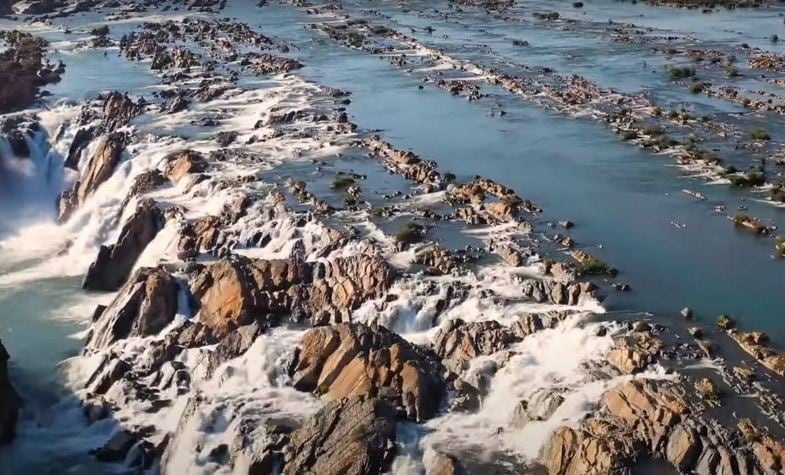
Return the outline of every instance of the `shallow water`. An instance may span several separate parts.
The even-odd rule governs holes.
[[[296,73],[310,81],[351,91],[351,119],[369,131],[377,129],[396,147],[411,149],[462,179],[480,174],[507,184],[545,209],[537,224],[547,230],[547,223],[569,218],[577,224],[569,233],[579,244],[620,270],[619,281],[631,284],[632,293],[608,292],[603,304],[608,310],[632,310],[672,317],[685,305],[695,309],[699,321],[710,322],[720,313],[731,314],[743,328],[765,330],[776,342],[785,343],[785,327],[781,322],[785,301],[785,262],[774,257],[773,241],[736,230],[726,216],[713,211],[716,205],[726,205],[730,214],[741,205],[770,224],[785,226],[785,211],[756,200],[754,193],[708,184],[675,167],[672,159],[622,142],[605,125],[552,113],[502,91],[486,88],[492,97],[472,104],[429,85],[419,90],[422,80],[366,53],[344,48],[305,26],[316,20],[293,7],[278,5],[255,8],[233,1],[220,15],[239,18],[298,47],[294,54],[307,66]],[[405,12],[391,2],[381,2],[374,6],[392,18],[368,18],[402,29],[417,28],[412,35],[425,44],[461,54],[474,61],[488,60],[477,44],[488,45],[497,61],[551,67],[563,73],[582,74],[601,85],[628,93],[646,92],[666,107],[686,106],[697,113],[726,118],[744,109],[737,104],[690,93],[669,81],[663,71],[670,62],[649,49],[611,43],[591,32],[555,29],[534,21],[520,26],[483,12],[468,12],[458,20],[422,18],[415,12],[437,8],[447,10],[447,2],[409,2],[414,11]],[[44,411],[69,393],[60,362],[78,353],[82,345],[79,335],[86,328],[95,306],[110,296],[79,291],[82,260],[67,275],[17,280],[19,274],[42,265],[35,258],[20,261],[14,250],[2,249],[10,234],[37,222],[51,222],[55,210],[49,204],[63,183],[56,177],[35,197],[19,192],[1,194],[0,210],[9,210],[0,223],[0,292],[0,336],[12,356],[12,378],[29,404],[28,424],[41,422],[29,413]],[[558,9],[567,17],[596,22],[632,22],[700,39],[721,50],[745,42],[763,49],[780,51],[768,38],[782,28],[781,10],[704,13],[610,1],[588,2],[582,11],[571,9],[571,2],[524,1],[526,11]],[[126,61],[114,50],[79,49],[76,44],[99,19],[92,15],[79,15],[62,21],[76,32],[73,38],[57,29],[43,30],[56,52],[51,58],[64,60],[68,68],[62,82],[47,89],[53,94],[44,107],[60,101],[77,102],[111,89],[150,95],[158,82],[146,64]],[[207,138],[197,128],[139,122],[138,127],[192,139]],[[25,470],[42,469],[40,461],[18,458],[2,448],[0,466]],[[785,130],[781,116],[758,114],[753,117],[780,139]],[[365,183],[365,188],[384,193],[402,186],[396,176]],[[77,466],[71,473],[91,473],[88,459],[72,453],[53,455]],[[365,164],[348,159],[333,163],[334,169],[365,173]],[[344,2],[347,11],[361,17],[369,2]],[[297,173],[297,163],[263,175],[278,178]],[[112,35],[132,30],[142,19],[120,23]],[[682,192],[686,188],[703,193],[709,199],[700,203]],[[312,176],[317,191],[329,192],[328,181]],[[532,45],[524,48],[512,46],[512,39],[525,39]],[[77,451],[94,441],[87,436],[77,448],[61,449]],[[420,30],[429,24],[436,28],[432,35]],[[48,239],[52,236],[31,234],[29,239]],[[106,238],[88,240],[95,248]],[[35,210],[18,213],[9,212],[15,208]],[[501,108],[506,115],[491,114]]]

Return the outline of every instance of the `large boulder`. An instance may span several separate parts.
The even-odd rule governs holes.
[[[393,407],[410,418],[419,421],[434,417],[445,395],[444,368],[433,353],[410,343],[384,327],[359,324],[341,324],[336,326],[315,328],[306,332],[297,348],[289,370],[294,388],[304,391],[316,391],[324,397],[334,400],[352,396],[380,397],[390,402]]]
[[[236,328],[262,319],[272,324],[271,317],[290,313],[295,305],[300,299],[304,284],[310,281],[310,267],[304,262],[296,258],[271,260],[251,259],[241,256],[232,256],[204,268],[192,281],[192,292],[199,305],[199,320],[220,335],[224,335]]]
[[[285,455],[284,475],[307,474],[332,475],[369,475],[385,473],[394,455],[395,445],[395,425],[394,411],[378,398],[353,397],[330,402],[302,425],[304,426],[292,433]]]
[[[140,268],[128,280],[108,307],[99,312],[87,344],[88,349],[103,349],[118,340],[134,336],[147,336],[157,334],[173,320],[177,311],[179,286],[175,277],[162,268]]]
[[[11,384],[8,372],[8,365],[9,355],[0,340],[0,445],[11,442],[15,434],[15,430],[19,412],[21,405],[21,401]]]
[[[155,202],[148,198],[139,202],[136,212],[130,217],[124,225],[116,243],[108,246],[101,246],[95,261],[91,264],[83,281],[82,287],[86,289],[111,291],[119,289],[130,274],[134,265],[146,247],[155,237],[162,227],[164,220],[163,212],[157,207]]]
[[[324,263],[319,263],[315,266],[313,286],[310,290],[310,300],[312,315],[312,323],[317,324],[346,321],[353,310],[366,300],[381,296],[390,286],[393,274],[392,269],[381,256],[363,254],[354,256],[333,259]]]

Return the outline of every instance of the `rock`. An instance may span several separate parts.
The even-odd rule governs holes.
[[[111,132],[122,126],[127,125],[133,117],[139,114],[142,111],[141,104],[134,103],[127,93],[122,93],[115,91],[110,93],[105,97],[102,109],[103,111],[103,126],[106,131]]]
[[[496,202],[485,205],[485,210],[499,222],[505,222],[514,221],[518,215],[518,210],[510,204],[505,202]]]
[[[514,411],[510,423],[515,427],[522,427],[532,421],[544,421],[549,419],[564,401],[564,396],[553,390],[545,390],[536,392],[528,401],[520,401]]]
[[[154,201],[146,199],[139,202],[136,212],[130,217],[124,225],[116,243],[109,246],[101,246],[95,261],[91,264],[81,286],[85,289],[112,291],[117,289],[123,284],[130,274],[134,265],[146,247],[155,237],[163,225],[164,217]]]
[[[766,430],[756,426],[748,419],[740,419],[737,426],[745,440],[749,441],[753,452],[761,468],[768,472],[782,473],[785,466],[785,444],[771,436]]]
[[[348,318],[350,311],[356,309],[360,304],[369,299],[381,296],[389,287],[393,278],[393,271],[384,259],[377,255],[362,254],[355,256],[336,258],[323,263],[317,263],[313,272],[314,277],[312,287],[310,291],[310,305],[312,313],[312,323],[316,325],[331,322],[341,322]]]
[[[220,336],[226,335],[234,329],[265,318],[269,315],[282,315],[290,312],[299,293],[299,287],[310,280],[310,268],[303,262],[295,258],[272,260],[251,259],[241,256],[233,256],[229,259],[223,259],[203,269],[191,283],[193,296],[199,301],[199,320]]]
[[[685,320],[690,320],[693,318],[693,311],[688,307],[684,307],[681,311],[681,314]]]
[[[164,111],[168,114],[173,114],[187,109],[189,102],[182,94],[178,94],[168,103],[166,105]]]
[[[124,460],[131,448],[139,442],[139,438],[134,434],[127,430],[121,430],[114,434],[104,446],[91,452],[99,461],[109,463],[120,462]]]
[[[510,243],[500,243],[493,246],[494,252],[504,261],[509,265],[513,267],[518,267],[524,264],[524,257],[520,250],[519,250]]]
[[[466,470],[464,469],[456,458],[450,455],[437,454],[426,471],[426,475],[466,475]]]
[[[710,378],[700,378],[695,384],[696,391],[699,397],[712,406],[718,405],[719,399],[719,393],[716,385]]]
[[[309,473],[323,475],[368,475],[385,473],[394,455],[395,443],[395,425],[394,412],[379,399],[352,397],[331,402],[306,421],[303,427],[292,433],[289,445],[286,451],[283,475],[292,475]]]
[[[111,133],[103,138],[96,148],[88,163],[82,176],[75,189],[75,194],[78,204],[82,205],[91,194],[112,175],[116,166],[119,162],[121,154],[125,146],[126,138],[124,134],[120,133]]]
[[[433,353],[410,343],[384,327],[359,324],[341,324],[331,327],[317,327],[306,332],[297,348],[289,370],[293,386],[300,391],[317,391],[323,396],[332,400],[353,396],[364,396],[379,397],[388,401],[391,405],[411,419],[419,421],[434,417],[445,394],[445,384],[442,378],[444,368]]]
[[[166,158],[167,164],[168,162],[166,173],[171,181],[176,185],[186,174],[200,173],[206,170],[206,162],[200,153],[190,150],[184,150],[182,151],[173,153]]]
[[[455,260],[449,251],[438,245],[432,245],[417,251],[414,260],[415,263],[427,266],[432,274],[444,275],[449,274],[456,268],[456,264]]]
[[[11,442],[15,435],[18,414],[21,407],[21,401],[11,384],[8,371],[8,365],[9,355],[0,340],[0,445],[7,444]]]
[[[693,467],[701,453],[701,443],[700,438],[696,432],[692,429],[683,425],[678,425],[671,433],[665,450],[668,461],[681,470],[687,470]]]
[[[435,336],[433,345],[435,353],[441,358],[443,364],[452,371],[459,374],[469,366],[471,360],[482,355],[489,355],[508,348],[514,343],[520,341],[519,337],[511,330],[494,321],[474,322],[467,323],[460,320],[450,320],[438,330]]]
[[[78,170],[78,165],[80,161],[82,152],[90,143],[94,137],[94,130],[91,128],[80,128],[76,133],[69,148],[68,154],[64,163],[64,167],[73,169],[74,170]]]
[[[260,54],[251,65],[250,68],[255,74],[275,74],[292,71],[304,67],[301,63],[296,60],[274,56],[269,54]]]
[[[729,330],[735,327],[735,323],[733,319],[726,315],[721,315],[717,318],[716,323],[719,327],[724,329]]]
[[[697,339],[701,339],[703,336],[703,332],[701,327],[691,327],[687,330],[690,334],[690,335]]]
[[[115,341],[133,336],[147,336],[157,334],[172,321],[177,311],[179,286],[176,279],[166,271],[160,268],[140,268],[128,280],[111,303],[102,313],[94,325],[86,346],[91,349],[100,349],[105,348]]]

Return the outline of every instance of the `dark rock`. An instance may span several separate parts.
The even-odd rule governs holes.
[[[148,244],[153,240],[162,227],[164,219],[163,214],[153,200],[145,199],[138,204],[136,212],[126,222],[116,243],[109,246],[101,246],[95,261],[91,264],[81,286],[85,289],[113,291],[118,289],[128,277],[132,270],[134,265]]]

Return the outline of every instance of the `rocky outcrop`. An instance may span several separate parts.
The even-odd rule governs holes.
[[[314,391],[331,400],[354,396],[378,397],[387,401],[400,412],[410,418],[419,421],[434,417],[439,406],[445,395],[444,368],[433,353],[410,343],[384,327],[359,324],[342,324],[332,327],[320,327],[309,330],[303,337],[295,352],[289,371],[294,388],[303,391]]]
[[[155,237],[162,227],[164,220],[163,214],[154,201],[146,199],[139,203],[135,212],[124,225],[116,243],[108,246],[101,246],[95,261],[91,264],[81,286],[86,289],[111,291],[116,290],[123,284],[130,274],[134,265],[146,247]]]
[[[119,161],[126,144],[127,138],[124,133],[110,133],[102,138],[96,147],[79,181],[73,184],[72,189],[64,191],[58,198],[58,222],[62,223],[68,220],[74,211],[88,199],[98,188],[102,184],[111,177]]]
[[[614,348],[609,351],[607,359],[610,363],[620,371],[627,374],[633,374],[641,371],[656,360],[657,356],[664,346],[661,340],[653,336],[647,332],[636,332],[629,336],[622,337],[616,340]]]
[[[396,149],[390,144],[375,136],[364,140],[363,145],[373,153],[384,159],[387,166],[403,175],[407,179],[423,184],[435,186],[439,186],[442,178],[433,162],[424,161],[411,151],[405,151]]]
[[[704,475],[723,473],[774,473],[779,470],[784,447],[764,430],[757,428],[745,420],[739,422],[739,435],[703,415],[704,409],[689,402],[677,382],[638,379],[626,382],[608,391],[603,398],[603,410],[589,418],[576,429],[565,427],[558,429],[542,453],[542,461],[551,474],[575,474],[592,473],[601,474],[626,473],[636,462],[649,458],[659,458],[668,462],[679,471]]]
[[[516,342],[520,341],[520,337],[512,330],[494,321],[472,322],[467,323],[460,320],[450,320],[439,329],[434,337],[433,344],[434,351],[441,359],[443,364],[452,371],[459,374],[466,369],[473,359],[482,355],[489,355],[507,349]]]
[[[292,475],[309,473],[323,475],[369,475],[385,473],[395,453],[395,426],[394,411],[379,399],[363,397],[351,397],[330,402],[306,422],[303,426],[292,434],[285,456],[284,475]]]
[[[577,305],[585,301],[594,297],[595,287],[591,282],[578,282],[569,284],[565,284],[552,280],[525,279],[522,284],[523,293],[532,300],[539,303],[551,303],[559,305]]]
[[[365,300],[381,296],[389,287],[392,281],[393,271],[381,256],[363,254],[354,256],[333,259],[322,263],[317,263],[314,268],[314,279],[310,294],[311,319],[313,324],[321,324],[331,322],[341,322],[347,320],[351,311],[357,308]]]
[[[8,365],[9,355],[0,341],[0,445],[9,443],[14,438],[18,415],[21,405],[21,401],[11,384],[8,372]]]
[[[191,282],[192,293],[199,304],[199,321],[210,328],[219,335],[224,335],[236,328],[257,321],[274,324],[278,316],[291,313],[296,304],[302,301],[303,284],[310,282],[311,276],[310,267],[302,261],[295,258],[274,260],[251,259],[240,256],[232,256],[202,269]]]
[[[126,143],[126,136],[121,133],[111,133],[103,138],[94,151],[76,188],[76,195],[79,205],[83,204],[90,195],[113,174],[115,168],[118,164]]]
[[[41,86],[59,81],[65,69],[62,62],[57,66],[53,66],[44,59],[44,50],[47,45],[47,40],[20,31],[4,29],[0,34],[0,44],[8,45],[0,53],[0,114],[6,113],[28,107],[36,100]]]
[[[767,345],[767,336],[760,332],[747,332],[737,329],[731,328],[726,331],[740,347],[749,354],[753,356],[760,364],[781,377],[785,377],[785,355],[779,353]]]
[[[167,164],[166,174],[171,181],[176,184],[185,176],[189,174],[200,173],[206,170],[206,162],[204,158],[200,153],[190,150],[184,150],[182,151],[173,153],[166,158]]]
[[[142,109],[142,102],[136,103],[125,93],[115,91],[108,94],[104,99],[102,108],[103,116],[103,120],[102,125],[105,131],[110,132],[114,131],[118,128],[128,124],[132,118],[140,113]]]
[[[147,336],[157,334],[172,321],[177,311],[179,286],[176,279],[168,272],[161,268],[140,268],[128,280],[108,307],[97,312],[97,317],[88,339],[87,348],[94,349],[106,348],[115,341],[135,336]]]

